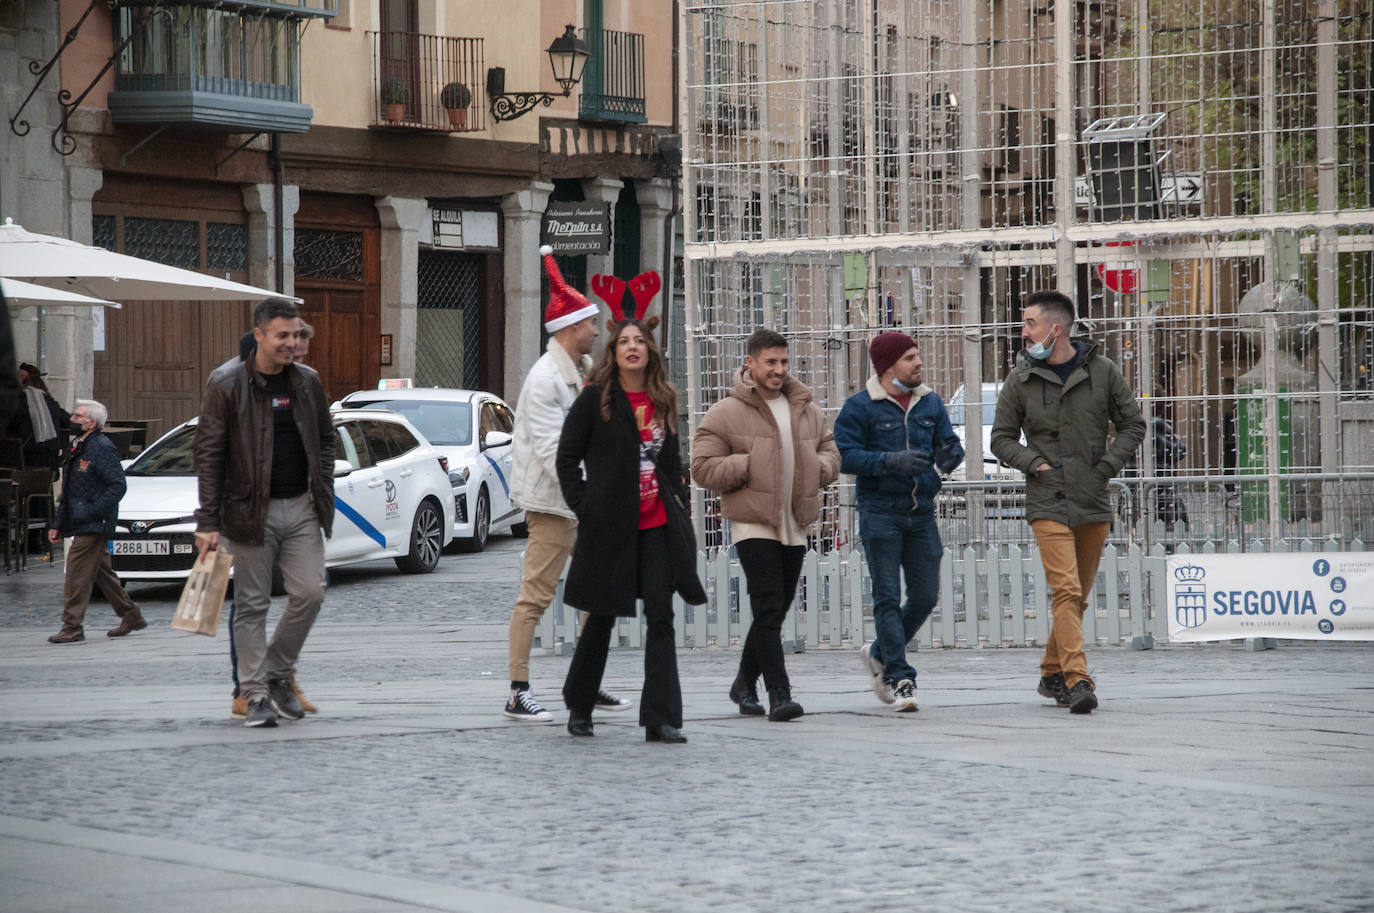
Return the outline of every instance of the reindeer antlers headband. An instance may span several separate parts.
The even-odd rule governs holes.
[[[606,303],[612,314],[612,319],[608,321],[608,329],[612,331],[628,319],[622,308],[623,297],[627,287],[636,302],[636,309],[633,319],[643,322],[651,331],[659,325],[659,318],[655,316],[645,319],[645,315],[653,299],[662,288],[662,281],[657,271],[647,271],[626,282],[614,276],[599,274],[592,277],[590,284],[592,291]]]

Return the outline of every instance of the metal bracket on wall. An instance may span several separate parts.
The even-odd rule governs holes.
[[[113,0],[92,0],[87,9],[67,33],[56,51],[46,64],[40,66],[37,60],[29,60],[27,67],[30,73],[38,78],[9,121],[12,132],[21,137],[27,135],[31,128],[27,120],[19,119],[22,112],[69,45],[75,41],[82,26],[93,10],[103,2],[113,10],[114,4]]]
[[[103,67],[82,93],[73,100],[70,91],[63,89],[57,97],[63,110],[62,119],[52,133],[51,142],[53,149],[63,156],[71,155],[77,149],[77,143],[66,130],[70,117],[116,62],[124,50],[138,34],[133,30],[117,45]],[[159,7],[152,10],[151,15],[163,18],[169,25],[172,21],[172,15],[169,10]],[[116,4],[110,1],[109,6],[113,9]]]
[[[164,124],[156,128],[121,155],[120,162],[121,168],[125,166],[129,158],[145,145],[150,142],[169,126]]]
[[[263,135],[265,131],[260,131],[251,135],[243,142],[236,147],[226,156],[215,163],[214,168],[214,173],[217,178],[219,175],[221,166],[228,162],[233,157],[246,148],[258,138]]]
[[[505,92],[505,69],[501,67],[488,68],[487,81],[487,89],[490,100],[490,113],[494,121],[500,122],[516,119],[541,104],[548,108],[556,98],[570,96],[570,89],[561,95],[545,92]]]

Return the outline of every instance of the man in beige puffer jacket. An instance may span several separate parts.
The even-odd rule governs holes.
[[[721,493],[722,515],[731,521],[732,538],[746,578],[754,619],[743,645],[739,672],[728,694],[744,715],[763,715],[755,683],[761,672],[770,698],[769,719],[782,722],[802,715],[803,707],[792,699],[781,644],[780,628],[794,596],[807,544],[807,528],[819,518],[820,491],[834,482],[840,472],[840,457],[828,423],[805,385],[788,375],[787,339],[773,330],[760,330],[748,337],[746,364],[736,375],[732,393],[709,409],[693,437],[691,471],[696,484]]]

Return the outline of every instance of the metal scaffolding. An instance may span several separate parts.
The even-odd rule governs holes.
[[[1347,536],[1333,521],[1343,473],[1374,469],[1374,48],[1367,0],[1031,0],[724,0],[682,5],[680,24],[685,122],[687,395],[691,423],[728,390],[750,331],[771,326],[790,338],[793,369],[832,416],[868,375],[866,341],[886,327],[906,327],[920,340],[929,383],[948,401],[962,388],[969,403],[991,398],[1019,350],[1020,302],[1030,290],[1056,286],[1074,298],[1087,331],[1122,368],[1150,417],[1167,421],[1185,453],[1161,467],[1149,445],[1140,452],[1139,477],[1261,475],[1265,481],[1233,487],[1248,517],[1241,534],[1272,544],[1301,528],[1317,536]],[[841,486],[823,515],[821,547],[853,539],[852,490]],[[719,541],[712,500],[697,493],[705,540]],[[1285,481],[1292,473],[1322,473],[1334,481]],[[981,509],[970,503],[970,537],[978,539]],[[966,477],[976,482],[986,470],[972,454]]]

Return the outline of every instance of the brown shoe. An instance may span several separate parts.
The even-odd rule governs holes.
[[[140,614],[122,618],[117,626],[107,631],[107,636],[112,638],[125,636],[132,632],[145,629],[148,625],[146,621]]]
[[[290,675],[290,685],[302,709],[307,713],[313,714],[318,712],[318,708],[303,695],[295,678],[294,671]]]
[[[85,639],[83,630],[79,628],[70,628],[64,627],[60,632],[47,638],[49,642],[55,644],[67,644],[84,642]]]
[[[231,705],[231,718],[244,719],[247,715],[247,698],[235,692],[232,698]]]

